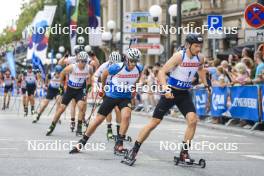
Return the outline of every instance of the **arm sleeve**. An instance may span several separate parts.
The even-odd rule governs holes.
[[[141,64],[137,64],[137,67],[140,73],[141,72],[144,70],[144,66]]]
[[[119,64],[115,64],[111,65],[108,69],[108,71],[110,75],[114,75],[118,73],[120,71],[121,67]]]
[[[258,78],[259,74],[260,74],[259,67],[257,67],[256,70],[255,78]]]

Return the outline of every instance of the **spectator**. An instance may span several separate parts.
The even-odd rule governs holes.
[[[217,80],[213,80],[212,82],[213,86],[218,86],[223,87],[227,86],[231,83],[230,79],[227,75],[227,74],[223,68],[224,67],[218,66],[217,69]]]
[[[238,86],[239,85],[244,85],[250,82],[251,82],[248,71],[247,72],[247,68],[245,64],[240,62],[241,63],[236,64],[235,69],[233,74],[234,78],[233,80],[233,84]]]
[[[262,70],[264,70],[264,59],[262,53],[260,51],[256,51],[258,52],[255,52],[254,56],[254,60],[257,66],[255,74],[255,79],[257,79],[260,75],[261,77]]]
[[[228,62],[225,60],[224,59],[221,63],[222,68],[227,72],[228,72],[229,66]]]

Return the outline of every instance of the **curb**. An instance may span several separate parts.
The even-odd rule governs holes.
[[[229,126],[213,124],[202,121],[199,121],[198,124],[198,126],[204,127],[210,129],[218,130],[235,133],[240,134],[252,135],[256,137],[263,138],[264,138],[264,132],[255,130],[244,129],[242,128]],[[164,120],[178,122],[186,124],[184,123],[186,123],[184,119],[182,119],[170,116],[166,116],[165,115]],[[141,115],[145,117],[150,117],[152,116],[148,114],[143,112],[137,112],[133,111],[133,114]]]

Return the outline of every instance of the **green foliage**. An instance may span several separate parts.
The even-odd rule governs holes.
[[[43,8],[44,0],[37,0],[33,2],[35,3],[26,4],[26,3],[22,5],[21,12],[18,19],[16,23],[17,27],[17,29],[15,32],[9,31],[9,29],[8,28],[4,29],[3,34],[0,35],[0,45],[11,43],[13,41],[20,40],[22,37],[22,32],[25,28],[27,26],[32,22],[37,12]]]
[[[65,0],[35,0],[34,3],[24,4],[21,10],[22,11],[17,22],[17,28],[16,32],[10,32],[7,30],[5,30],[6,35],[0,35],[0,45],[11,43],[13,41],[22,39],[22,32],[33,20],[38,11],[43,9],[44,5],[44,1],[48,5],[57,5],[57,7],[52,26],[61,25],[61,28],[70,26],[67,22],[66,7]],[[48,52],[50,52],[52,48],[57,54],[59,46],[63,45],[65,47],[66,51],[70,52],[70,40],[69,35],[65,34],[50,34],[49,39],[49,45]],[[88,15],[87,8],[88,4],[87,0],[79,0],[78,26],[84,28],[88,27]],[[105,60],[103,51],[98,48],[94,48],[95,53],[101,62]],[[85,38],[85,45],[88,44],[88,35],[84,34],[80,35]]]

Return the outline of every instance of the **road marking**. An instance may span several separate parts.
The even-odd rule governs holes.
[[[203,138],[213,138],[220,139],[218,138],[224,139],[228,139],[228,137],[222,136],[217,136],[203,135],[197,135],[196,138],[200,138],[198,137]]]
[[[243,155],[243,156],[256,159],[264,160],[264,156],[252,155]]]
[[[249,154],[262,154],[258,152],[227,152],[225,153],[232,154],[239,154],[243,155],[244,153],[244,155]]]
[[[0,148],[0,150],[19,150],[16,148]]]

